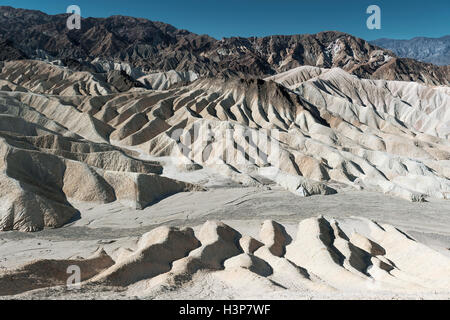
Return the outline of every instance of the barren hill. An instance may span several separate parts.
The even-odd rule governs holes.
[[[80,59],[85,62],[91,62],[96,58],[128,63],[147,72],[163,72],[172,70],[196,72],[200,75],[223,73],[247,76],[261,77],[271,75],[304,65],[326,68],[338,67],[364,78],[415,81],[430,84],[449,84],[449,66],[438,67],[433,65],[397,57],[390,51],[379,48],[363,40],[344,33],[332,31],[313,34],[286,36],[277,35],[261,38],[228,38],[217,40],[206,35],[198,35],[163,23],[123,16],[114,16],[107,18],[91,18],[83,19],[81,30],[67,30],[66,25],[67,15],[50,16],[38,11],[0,7],[0,41],[10,40],[16,49],[22,51],[29,57],[45,57],[49,59]]]
[[[448,199],[450,195],[449,91],[447,87],[425,86],[414,82],[361,79],[339,68],[300,67],[265,79],[245,79],[225,76],[199,79],[187,84],[164,90],[135,88],[122,92],[102,78],[87,71],[74,71],[42,61],[23,60],[4,63],[0,74],[2,119],[0,124],[5,171],[3,182],[12,185],[1,194],[10,204],[2,221],[2,229],[36,230],[45,226],[61,226],[76,214],[70,200],[106,202],[121,200],[138,209],[173,192],[196,189],[196,171],[209,170],[242,186],[262,186],[274,183],[300,196],[333,194],[347,189],[377,191],[419,202],[427,198]],[[179,171],[192,171],[183,182],[177,182],[179,174],[166,174],[166,178],[158,177],[164,171],[158,162],[169,157]],[[55,205],[66,207],[68,211],[56,209]],[[156,159],[154,163],[147,163],[145,159]],[[15,182],[17,191],[10,192]],[[150,191],[148,184],[157,186]]]
[[[83,19],[81,30],[67,31],[65,15],[51,16],[35,11],[0,6],[0,299],[97,298],[189,299],[410,298],[449,298],[450,188],[450,103],[449,68],[400,58],[361,39],[339,32],[257,38],[234,38],[217,40],[205,35],[198,35],[158,22],[121,16]],[[67,289],[68,266],[82,267],[82,291]]]

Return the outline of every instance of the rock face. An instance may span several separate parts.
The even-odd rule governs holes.
[[[60,227],[76,217],[78,211],[69,203],[73,201],[108,203],[118,200],[136,209],[141,209],[172,194],[196,189],[192,185],[172,180],[158,175],[162,170],[159,165],[135,160],[118,149],[70,139],[54,135],[17,137],[3,133],[0,136],[0,148],[2,173],[0,178],[2,206],[2,217],[0,221],[0,230],[36,231],[46,227]]]
[[[12,42],[7,40],[4,40],[0,42],[0,61],[6,61],[19,60],[26,59],[27,57],[20,49],[16,48]]]
[[[260,233],[260,238],[265,245],[268,249],[273,255],[281,257],[285,254],[285,247],[290,244],[292,240],[282,225],[279,224],[274,221],[264,221]]]
[[[40,61],[34,60],[27,60],[23,61],[12,61],[4,63],[1,73],[3,78],[18,84],[36,93],[43,93],[68,96],[79,95],[105,95],[113,93],[124,92],[136,87],[142,87],[142,84],[132,79],[125,73],[118,71],[110,71],[104,74],[91,73],[87,71],[75,71]]]
[[[218,41],[207,36],[200,36],[160,23],[120,16],[103,19],[84,19],[81,30],[69,31],[65,28],[66,15],[48,16],[41,12],[1,7],[0,18],[2,47],[0,69],[0,230],[36,231],[46,227],[60,227],[78,218],[77,202],[109,203],[117,200],[135,209],[141,209],[177,192],[201,190],[201,186],[168,178],[161,163],[168,157],[182,177],[195,175],[195,171],[207,170],[235,185],[250,186],[278,185],[300,196],[328,195],[353,188],[380,192],[414,201],[422,201],[427,198],[450,199],[450,97],[448,68],[397,57],[360,39],[338,32],[325,32],[314,35],[278,36],[262,38],[234,38]],[[270,252],[281,255],[284,245],[276,236]],[[234,263],[248,265],[256,261],[243,255]],[[250,241],[244,245],[246,255],[255,250],[255,242]],[[196,258],[189,266],[198,266]]]
[[[0,132],[2,161],[2,212],[1,229],[33,231],[48,227],[59,227],[77,217],[77,211],[71,203],[81,201],[106,203],[118,200],[138,210],[177,192],[201,189],[196,186],[160,176],[164,168],[156,162],[140,160],[139,156],[170,157],[176,160],[179,168],[208,168],[244,186],[258,186],[273,182],[300,196],[327,195],[349,188],[377,191],[419,202],[429,197],[447,200],[450,196],[448,161],[450,157],[449,132],[450,122],[448,87],[427,86],[412,82],[361,79],[339,68],[300,67],[265,79],[245,79],[225,76],[199,79],[190,84],[163,90],[131,89],[125,92],[87,71],[74,71],[42,61],[23,60],[4,63],[0,77]],[[136,150],[126,152],[121,147]]]
[[[129,17],[115,16],[105,19],[88,18],[83,20],[82,29],[69,31],[66,27],[67,15],[50,16],[38,11],[0,7],[0,24],[2,28],[0,41],[11,40],[13,46],[31,58],[44,57],[51,60],[68,61],[67,66],[73,66],[78,70],[89,70],[98,69],[98,59],[107,61],[103,66],[115,64],[114,69],[124,70],[136,80],[139,73],[167,72],[173,70],[184,72],[194,72],[201,75],[225,73],[234,75],[263,77],[305,65],[327,68],[337,67],[362,77],[375,79],[402,80],[411,80],[429,84],[449,84],[449,67],[439,67],[397,57],[390,51],[381,49],[361,39],[339,32],[324,32],[312,35],[274,36],[259,38],[227,38],[220,41],[205,35],[197,35],[184,30],[179,30],[167,24]],[[80,59],[83,63],[74,65],[73,61]]]
[[[68,260],[39,260],[32,262],[12,271],[0,273],[0,296],[4,296],[15,295],[27,291],[56,286],[66,285],[68,278],[68,271],[71,266],[75,266],[79,268],[80,272],[81,282],[89,279],[115,264],[113,259],[101,249],[88,259]]]
[[[163,23],[121,16],[83,19],[81,30],[66,30],[67,15],[50,16],[38,11],[0,7],[0,231],[31,232],[66,226],[56,237],[52,232],[46,245],[25,243],[32,237],[12,232],[0,237],[0,247],[6,246],[6,268],[39,254],[39,258],[11,271],[0,265],[0,296],[67,293],[68,270],[75,266],[81,269],[81,296],[108,293],[112,296],[150,298],[186,296],[242,299],[358,295],[410,294],[418,296],[448,295],[450,291],[450,260],[447,252],[442,253],[423,245],[395,227],[356,217],[337,220],[323,215],[291,224],[294,216],[310,217],[305,204],[319,204],[324,198],[307,200],[298,198],[330,194],[327,210],[340,199],[360,200],[363,193],[352,194],[353,189],[381,193],[413,201],[438,200],[439,207],[450,196],[450,66],[438,66],[402,57],[345,33],[332,32],[304,35],[217,39],[178,29]],[[67,258],[72,235],[81,246],[75,250],[95,252],[92,257],[57,260],[43,260],[41,254],[51,253],[48,257]],[[137,212],[177,193],[202,191],[205,187],[218,188],[202,197],[198,193],[172,198],[145,212]],[[260,220],[259,214],[269,217],[278,216],[283,223],[267,220],[253,228],[251,219]],[[444,232],[429,237],[417,232],[433,244],[446,237]],[[369,199],[366,207],[382,218],[378,208]],[[152,225],[142,237],[134,238],[148,223]],[[64,245],[47,245],[61,235]],[[80,241],[80,229],[87,230],[86,242]],[[205,220],[225,216],[228,223]],[[422,230],[442,230],[429,223]],[[106,206],[92,213],[93,206],[114,203]],[[193,228],[172,227],[180,222]],[[285,208],[303,208],[299,214]],[[107,240],[105,233],[121,239]],[[395,209],[405,205],[398,200]],[[379,204],[381,195],[372,198]]]
[[[386,39],[386,38],[370,41],[371,44],[390,50],[400,57],[409,58],[424,62],[431,63],[438,65],[450,65],[450,35],[439,38],[418,37],[408,40]]]
[[[105,283],[109,285],[122,286],[127,286],[141,280],[155,277],[171,270],[172,262],[183,258],[191,251],[199,247],[200,243],[195,237],[192,229],[179,230],[174,228],[161,227],[143,235],[138,244],[138,249],[134,252],[130,252],[126,255],[121,256],[117,263],[90,280],[93,282]]]
[[[148,88],[155,90],[166,90],[171,88],[175,86],[181,86],[186,85],[198,79],[198,75],[196,73],[189,71],[184,71],[179,72],[172,70],[171,71],[158,73],[154,73],[142,76],[138,78],[138,81]]]
[[[164,227],[157,228],[142,236],[134,249],[123,249],[114,261],[101,250],[88,260],[40,260],[16,269],[0,273],[0,295],[13,295],[35,289],[60,285],[65,286],[67,265],[79,265],[83,272],[81,285],[84,292],[110,286],[121,288],[121,292],[130,297],[152,298],[198,285],[203,296],[222,296],[231,291],[235,298],[270,297],[280,297],[289,292],[293,298],[307,294],[337,294],[351,291],[367,295],[389,291],[393,294],[404,294],[447,293],[450,288],[450,258],[416,241],[401,231],[389,225],[383,225],[361,218],[352,218],[337,220],[321,216],[300,221],[296,233],[288,234],[283,225],[267,220],[262,226],[260,238],[251,241],[260,243],[251,250],[243,249],[239,243],[249,243],[249,237],[218,221],[208,221],[195,232],[191,228],[183,229]],[[44,268],[53,271],[43,273]]]
[[[62,105],[60,101],[46,97],[29,95],[20,96],[8,95],[5,91],[0,104],[0,187],[1,211],[0,230],[38,231],[45,227],[60,227],[77,217],[78,212],[71,203],[75,201],[103,203],[118,201],[137,209],[141,209],[174,193],[197,189],[193,185],[161,177],[162,167],[156,162],[138,160],[121,149],[108,144],[111,127],[69,105]],[[22,98],[28,101],[33,107],[21,102]]]

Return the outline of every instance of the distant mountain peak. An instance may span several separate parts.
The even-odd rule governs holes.
[[[81,30],[68,30],[65,26],[66,15],[48,15],[38,11],[0,7],[0,41],[12,38],[12,46],[32,59],[47,56],[60,60],[74,59],[89,63],[98,58],[109,61],[123,62],[147,72],[192,71],[200,75],[216,75],[224,72],[245,77],[264,77],[305,65],[326,68],[340,68],[363,78],[416,81],[436,85],[449,83],[448,70],[437,67],[399,59],[392,51],[383,49],[364,40],[339,31],[326,31],[315,34],[279,35],[247,38],[235,37],[218,40],[206,35],[200,35],[160,22],[154,22],[146,19],[121,16],[114,16],[107,18],[88,18],[83,20]],[[4,60],[9,60],[7,55]]]
[[[390,50],[400,57],[410,58],[424,62],[431,63],[438,65],[450,65],[450,34],[439,38],[417,37],[407,40],[401,40],[384,38],[371,41],[370,43]]]

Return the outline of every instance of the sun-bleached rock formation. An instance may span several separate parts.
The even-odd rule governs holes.
[[[278,256],[283,256],[285,253],[285,248],[292,240],[290,236],[287,233],[283,226],[273,221],[268,220],[263,223],[259,236],[264,244],[273,255]]]
[[[180,71],[170,70],[170,71],[158,73],[153,73],[141,76],[137,80],[148,88],[155,90],[166,90],[171,88],[175,86],[181,86],[186,85],[198,79],[199,75],[194,72],[190,71]]]
[[[422,201],[427,198],[449,199],[450,195],[449,91],[447,87],[426,86],[410,82],[360,79],[341,69],[323,69],[308,66],[300,67],[264,80],[221,77],[199,79],[189,84],[176,86],[166,90],[132,89],[121,93],[89,71],[77,72],[41,61],[5,61],[1,72],[0,122],[3,175],[6,188],[1,189],[3,201],[2,230],[18,229],[32,231],[48,226],[59,227],[77,217],[77,210],[70,204],[74,201],[108,202],[121,201],[134,208],[140,209],[176,192],[202,189],[190,184],[162,177],[163,167],[156,162],[141,160],[147,158],[171,157],[179,170],[207,168],[239,185],[252,186],[276,184],[300,196],[327,195],[350,189],[377,191],[414,201]]]
[[[109,139],[110,128],[105,124],[69,105],[62,105],[56,101],[48,98],[18,97],[5,95],[0,102],[0,169],[0,197],[1,201],[0,230],[36,231],[48,227],[60,227],[77,218],[78,211],[72,203],[79,202],[109,203],[117,200],[136,209],[142,209],[151,204],[175,193],[190,190],[198,190],[197,186],[160,176],[163,170],[157,162],[139,160],[130,153],[106,143]],[[19,98],[28,99],[35,108],[21,102]]]
[[[282,225],[272,221],[267,221],[262,225],[260,240],[276,239],[268,241],[268,245],[261,245],[256,251],[244,253],[236,241],[245,237],[228,226],[212,221],[205,223],[196,235],[202,245],[178,260],[173,258],[171,270],[147,280],[139,281],[129,289],[134,293],[144,288],[140,295],[153,294],[164,286],[171,286],[175,290],[188,281],[196,281],[211,274],[230,286],[240,287],[239,279],[248,280],[250,275],[256,282],[255,287],[260,285],[267,291],[275,290],[280,292],[301,287],[321,292],[352,289],[357,291],[364,290],[375,291],[390,290],[401,292],[407,290],[422,292],[430,290],[444,291],[450,289],[450,259],[443,255],[417,242],[402,232],[389,225],[381,225],[365,219],[354,219],[339,221],[321,216],[300,221],[296,235],[292,235],[293,241]],[[153,234],[160,234],[160,239],[167,239],[166,232],[157,231]],[[190,238],[185,245],[195,245],[195,241]],[[283,248],[283,250],[274,250],[274,243]],[[141,251],[140,243],[135,254]]]
[[[135,94],[133,103],[118,102],[114,107],[108,103],[94,117],[107,121],[117,131],[111,135],[119,143],[137,148],[154,156],[172,156],[189,163],[210,167],[244,185],[254,185],[261,182],[261,177],[265,177],[290,190],[304,196],[336,193],[335,186],[344,184],[358,189],[362,188],[379,191],[417,201],[425,197],[448,198],[449,188],[448,173],[443,164],[449,160],[449,143],[446,137],[448,93],[445,87],[432,88],[409,83],[361,80],[338,69],[328,70],[307,67],[292,71],[293,75],[281,75],[281,84],[273,83],[277,78],[262,80],[230,80],[212,79],[200,80],[187,87],[160,92]],[[420,101],[428,101],[427,113],[423,111]],[[333,95],[331,89],[340,85],[344,87]],[[361,94],[353,88],[360,88]]]
[[[8,271],[0,274],[0,296],[6,296],[13,295],[33,290],[55,286],[66,285],[68,280],[70,267],[75,266],[80,272],[80,280],[84,281],[91,278],[114,264],[114,261],[104,250],[100,249],[88,259],[46,260],[36,260],[14,270]]]
[[[41,61],[33,60],[26,60],[24,61],[16,61],[6,62],[1,70],[2,78],[22,86],[36,93],[45,93],[59,95],[103,95],[119,91],[107,83],[106,79],[100,79],[88,72],[77,72]]]
[[[180,259],[184,257],[191,251],[199,247],[201,243],[195,237],[192,229],[188,228],[183,230],[179,230],[174,228],[160,227],[142,236],[138,244],[138,249],[134,252],[130,252],[127,254],[122,254],[114,265],[90,280],[96,282],[119,286],[126,286],[141,280],[154,277],[172,270],[172,262]]]
[[[435,294],[448,292],[450,288],[450,258],[418,242],[403,232],[390,225],[381,224],[362,218],[349,218],[338,220],[320,216],[300,221],[297,232],[289,234],[283,225],[273,221],[263,222],[259,238],[252,239],[227,225],[216,221],[209,221],[195,231],[190,228],[159,227],[142,236],[134,248],[122,248],[113,260],[101,250],[88,260],[40,260],[16,269],[0,273],[0,284],[12,278],[19,279],[13,286],[10,282],[0,290],[0,295],[12,295],[39,288],[54,287],[64,285],[64,272],[68,265],[79,265],[82,271],[82,290],[102,290],[104,286],[119,288],[126,296],[155,297],[171,292],[182,292],[192,286],[200,285],[204,296],[221,296],[227,292],[238,298],[287,296],[297,298],[306,293],[320,296],[352,292],[362,296],[382,294],[388,292],[401,296],[405,294]],[[43,272],[43,266],[47,266],[56,272]],[[253,242],[252,249],[239,245]]]

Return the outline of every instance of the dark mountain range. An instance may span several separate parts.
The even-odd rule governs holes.
[[[377,46],[385,48],[394,52],[397,56],[410,58],[421,61],[431,63],[438,65],[450,65],[450,35],[439,38],[434,38],[418,37],[408,40],[385,39],[385,38],[372,41],[370,43]]]
[[[20,49],[16,48],[12,42],[8,40],[2,40],[4,41],[0,41],[0,61],[4,61],[19,60],[27,59],[27,57]]]
[[[45,57],[63,61],[70,61],[72,66],[75,59],[81,62],[84,68],[90,68],[86,64],[97,58],[112,61],[126,62],[146,72],[167,71],[171,70],[184,71],[194,71],[201,75],[214,75],[220,73],[225,73],[248,77],[261,77],[285,71],[303,65],[309,65],[327,68],[338,67],[364,78],[415,81],[436,85],[449,83],[449,67],[440,67],[408,59],[398,58],[391,51],[379,48],[366,41],[344,33],[332,31],[309,35],[275,36],[260,38],[229,38],[218,40],[206,35],[198,35],[185,30],[180,30],[168,24],[130,17],[114,16],[107,18],[87,18],[82,20],[81,30],[69,30],[66,26],[67,14],[49,16],[39,11],[0,7],[0,41],[8,44],[7,48],[2,46],[0,57],[5,60]]]

